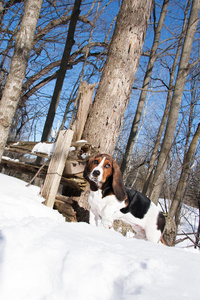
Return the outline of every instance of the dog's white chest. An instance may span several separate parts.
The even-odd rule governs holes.
[[[100,211],[106,206],[106,202],[102,196],[102,190],[98,189],[98,190],[94,192],[95,191],[90,191],[89,198],[88,196],[88,201],[92,209],[94,209],[98,211],[98,212],[102,212]]]
[[[99,189],[96,191],[90,191],[89,197],[88,200],[91,207],[92,208],[98,211],[98,212],[101,216],[101,212],[103,212],[107,206],[113,207],[112,208],[114,213],[115,212],[118,210],[119,210],[124,207],[124,202],[119,202],[116,197],[115,195],[105,196],[107,197],[102,197],[102,191],[103,190]]]
[[[95,222],[97,223],[97,219],[100,217],[104,227],[111,227],[112,225],[113,219],[113,215],[118,211],[125,206],[123,202],[119,202],[116,197],[117,196],[113,195],[107,196],[102,198],[102,192],[100,189],[96,191],[90,191],[90,193],[88,199],[89,203],[91,207],[90,211],[94,214],[95,218]],[[92,220],[90,220],[90,223],[93,223]]]

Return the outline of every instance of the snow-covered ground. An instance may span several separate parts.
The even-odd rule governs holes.
[[[58,212],[46,207],[41,203],[43,199],[39,195],[39,188],[32,186],[26,187],[24,182],[14,178],[0,174],[0,300],[128,300],[132,299],[149,300],[169,300],[190,300],[200,299],[200,255],[199,250],[175,248],[170,248],[160,244],[156,244],[141,240],[129,239],[114,231],[93,227],[85,223],[65,223],[63,218]]]

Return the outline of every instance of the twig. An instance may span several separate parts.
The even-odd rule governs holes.
[[[187,239],[189,238],[187,236],[184,238],[176,240],[175,245],[176,245],[186,240]]]
[[[44,167],[49,161],[48,159],[39,169],[32,179],[27,183],[26,187],[30,186],[30,185],[35,179],[39,174]]]
[[[187,233],[187,235],[196,235],[196,233],[194,232],[190,232],[192,233]],[[178,233],[177,236],[185,235],[186,234],[182,231],[184,233]]]
[[[199,246],[188,234],[183,231],[183,232],[188,238],[196,247],[200,248],[200,244]]]

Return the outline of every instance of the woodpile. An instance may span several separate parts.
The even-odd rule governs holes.
[[[54,209],[58,210],[65,218],[66,221],[69,222],[84,222],[89,223],[89,206],[87,209],[81,206],[81,203],[79,203],[79,197],[73,197],[75,196],[69,197],[68,197],[61,195],[57,195],[56,198],[54,205]]]
[[[81,221],[88,222],[89,218],[89,211],[88,213],[89,206],[86,200],[82,201],[83,197],[79,197],[86,192],[85,190],[87,183],[83,177],[83,171],[88,157],[98,152],[97,150],[85,141],[80,141],[78,142],[72,142],[70,150],[65,161],[63,172],[60,178],[59,189],[60,195],[56,189],[56,193],[54,202],[52,207],[60,212],[65,217],[66,221],[71,222],[71,221],[76,222]],[[13,143],[9,142],[6,147],[6,153],[11,157],[13,153],[20,155],[20,160],[16,159],[11,159],[7,156],[2,158],[1,165],[3,168],[31,175],[34,177],[36,173],[38,178],[43,181],[47,176],[49,166],[49,162],[51,158],[47,153],[33,152],[32,151],[37,142],[23,142]],[[39,156],[46,159],[46,163],[43,166],[34,164],[33,158],[28,161],[27,154],[33,156]],[[49,186],[46,187],[49,191]],[[58,159],[60,160],[60,155]]]

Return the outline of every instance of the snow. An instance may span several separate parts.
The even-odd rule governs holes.
[[[198,250],[190,249],[171,248],[166,246],[132,238],[125,238],[120,233],[84,223],[66,223],[61,215],[56,211],[46,207],[42,203],[43,199],[39,196],[39,188],[32,186],[26,187],[26,183],[15,178],[0,174],[0,299],[5,300],[88,300],[128,300],[135,299],[146,300],[171,299],[194,300],[200,298],[200,287],[199,283],[200,271],[200,254]]]
[[[37,143],[34,147],[33,146],[32,153],[38,152],[41,153],[45,153],[49,155],[50,156],[52,155],[55,147],[55,143],[50,143],[41,142]]]
[[[50,156],[52,155],[55,148],[55,144],[57,143],[51,143],[39,142],[33,147],[32,152],[33,153],[44,153],[49,155]],[[80,147],[86,144],[88,142],[85,140],[80,140],[75,142],[74,141],[74,146],[70,147],[70,149],[69,151],[71,152],[76,150],[76,147]],[[82,159],[87,158],[87,154],[86,156],[83,155]]]
[[[13,159],[6,156],[2,156],[2,159],[12,161],[19,162],[19,159]]]

